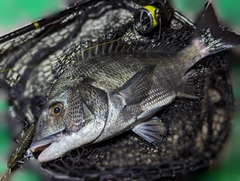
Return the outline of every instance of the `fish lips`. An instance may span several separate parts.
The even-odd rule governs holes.
[[[59,132],[58,132],[54,134],[41,139],[36,141],[32,142],[30,146],[30,150],[33,152],[42,151],[50,145],[51,143],[59,141],[62,136],[63,136],[63,132],[61,131]]]

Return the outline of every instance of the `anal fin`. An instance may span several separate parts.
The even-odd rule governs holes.
[[[167,129],[164,123],[158,117],[154,117],[148,121],[141,123],[135,126],[132,130],[134,132],[145,140],[149,142],[150,143],[158,143],[160,142],[166,137],[167,133]]]
[[[179,98],[180,97],[191,99],[199,99],[197,98],[199,97],[195,96],[194,87],[195,83],[194,85],[195,78],[193,77],[196,75],[196,71],[192,70],[188,72],[187,72],[183,78],[179,86],[179,90],[180,90],[178,94]]]

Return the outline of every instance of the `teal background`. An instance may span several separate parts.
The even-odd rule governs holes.
[[[41,18],[45,15],[58,11],[61,7],[63,3],[63,0],[0,0],[0,35],[6,33],[11,30],[16,29],[30,22]]]
[[[234,116],[232,130],[225,153],[221,158],[219,164],[213,168],[193,176],[192,180],[205,181],[240,181],[240,146],[239,142],[240,134],[240,84],[240,61],[238,58],[232,68],[233,86],[233,90],[236,101],[236,110]],[[50,12],[59,10],[63,1],[55,0],[40,0],[36,1],[30,0],[0,0],[0,34],[4,34],[25,24],[43,17]],[[233,29],[240,29],[240,1],[236,0],[214,0],[214,7],[220,19],[229,24]],[[8,127],[4,124],[5,118],[4,114],[7,110],[7,103],[4,98],[2,98],[0,92],[0,166],[0,176],[6,171],[7,156],[11,151],[12,145],[10,144],[12,140],[10,137]],[[172,0],[173,5],[184,14],[194,19],[196,15],[202,8],[206,0]],[[41,180],[37,173],[32,170],[22,169],[12,175],[10,181],[39,181]]]

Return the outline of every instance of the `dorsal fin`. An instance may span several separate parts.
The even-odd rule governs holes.
[[[136,35],[134,30],[129,29],[121,36],[117,37],[114,39],[100,38],[93,40],[84,40],[74,46],[64,55],[63,59],[72,61],[86,59],[98,55],[103,55],[111,53],[121,53],[144,52],[150,52],[173,53],[179,50],[181,46],[178,45],[176,40],[170,36],[168,32],[162,32],[164,36],[161,36],[161,39],[151,39],[148,37],[141,37],[140,35]],[[176,29],[171,31],[177,31]]]
[[[181,47],[178,43],[179,32],[182,30],[164,29],[162,33],[161,39],[156,39],[140,35],[130,27],[125,27],[123,32],[119,35],[115,35],[114,37],[107,37],[107,30],[105,33],[106,36],[102,37],[96,37],[96,39],[91,40],[85,37],[78,43],[71,46],[68,50],[64,52],[62,56],[58,58],[56,65],[53,69],[53,75],[56,75],[53,80],[60,76],[62,72],[71,67],[77,64],[74,63],[93,57],[97,55],[103,55],[111,53],[128,53],[145,52],[149,53],[153,52],[166,53],[173,53],[179,50]],[[170,34],[175,34],[178,36],[173,38]],[[184,38],[186,36],[180,36]],[[168,33],[171,31],[172,33]],[[176,31],[176,33],[173,32]]]
[[[99,55],[103,55],[111,53],[125,53],[134,51],[132,49],[133,45],[131,44],[129,45],[125,43],[120,39],[116,39],[118,40],[115,40],[103,42],[99,40],[95,42],[91,41],[87,42],[88,45],[86,49],[85,47],[80,45],[80,46],[75,47],[75,49],[76,50],[72,51],[72,54],[68,56],[68,55],[64,58],[75,60],[87,59],[94,56]],[[86,42],[82,42],[81,44],[86,44]]]

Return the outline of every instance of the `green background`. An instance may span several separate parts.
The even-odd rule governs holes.
[[[13,29],[16,29],[20,26],[24,25],[29,22],[39,19],[52,12],[60,9],[63,1],[55,0],[40,0],[36,1],[30,0],[0,0],[0,34],[6,33]],[[197,176],[193,176],[194,180],[204,181],[202,180],[213,181],[240,181],[240,145],[238,140],[240,136],[240,111],[235,111],[233,122],[232,130],[227,148],[218,165],[208,171],[201,172]],[[236,30],[240,28],[240,0],[214,0],[214,6],[219,18]],[[0,96],[0,163],[0,175],[6,171],[6,166],[7,158],[5,158],[6,154],[10,152],[11,148],[10,144],[12,141],[9,135],[9,131],[6,126],[2,123],[4,118],[4,114],[7,110],[7,103]],[[171,0],[176,9],[193,19],[197,16],[196,15],[203,7],[205,0]],[[236,100],[236,110],[240,110],[240,85],[236,83],[240,83],[240,61],[236,60],[237,63],[232,67],[233,83],[233,89]],[[29,171],[28,169],[23,169],[15,173],[14,173],[11,179],[13,181],[41,181],[40,177],[37,177],[37,173],[33,171]]]
[[[39,19],[45,15],[47,15],[60,9],[62,4],[63,0],[0,0],[0,34],[2,34],[6,33],[11,30],[16,29],[20,26],[20,27],[32,21]]]

